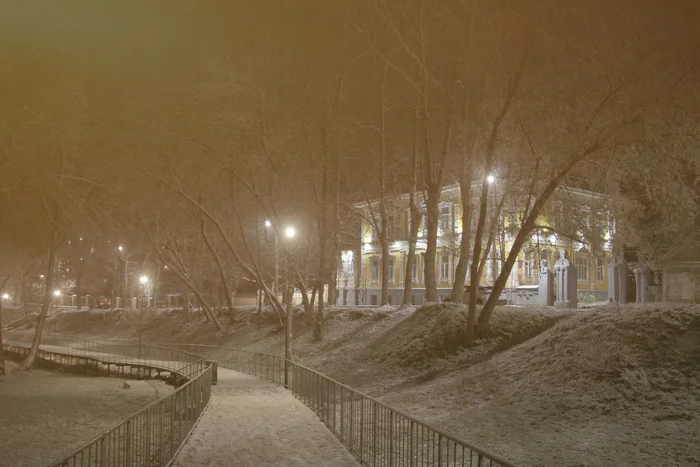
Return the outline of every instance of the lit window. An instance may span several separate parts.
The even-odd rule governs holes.
[[[414,283],[418,283],[418,268],[417,259],[419,258],[415,257],[413,262],[411,274],[413,284]]]
[[[578,275],[578,281],[588,281],[589,277],[588,273],[589,265],[589,260],[587,255],[577,255],[575,259],[575,265],[577,269]]]
[[[371,257],[370,260],[370,279],[371,283],[378,283],[379,281],[379,259],[376,257]]]
[[[451,221],[450,208],[451,207],[447,206],[440,209],[439,220],[439,225],[440,229],[444,232],[448,232],[452,230],[451,227]]]
[[[388,282],[392,285],[395,281],[395,257],[392,255],[390,255],[388,261]]]
[[[449,267],[449,255],[445,254],[441,254],[439,257],[439,277],[440,281],[449,282],[450,278]]]

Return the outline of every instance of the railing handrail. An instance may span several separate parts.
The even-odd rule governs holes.
[[[192,378],[186,383],[178,388],[174,391],[152,402],[145,407],[137,411],[116,425],[104,431],[99,435],[93,438],[88,442],[84,444],[70,453],[65,455],[63,459],[67,459],[76,455],[85,450],[86,447],[95,443],[102,439],[108,434],[117,430],[143,413],[160,404],[165,400],[173,397],[178,393],[186,389],[189,385],[194,384],[197,378]],[[52,467],[61,467],[65,461],[61,460],[49,465]],[[199,376],[208,370],[210,370],[212,365],[208,362],[206,366],[201,372]]]
[[[359,395],[380,406],[437,433],[478,453],[488,457],[489,459],[505,466],[513,465],[510,462],[481,448],[475,446],[453,435],[448,434],[428,423],[418,419],[406,413],[363,393],[358,390],[336,380],[313,369],[287,359],[283,356],[233,347],[216,346],[207,344],[186,344],[172,343],[169,345],[180,346],[194,346],[217,349],[222,349],[269,357],[279,358],[293,365],[315,374],[318,376]]]
[[[38,349],[46,354],[67,355],[98,361],[105,365],[106,360],[101,355],[123,358],[119,363],[140,365],[147,364],[174,374],[177,382],[185,380],[176,390],[152,402],[61,458],[51,463],[49,467],[59,467],[71,465],[95,465],[91,461],[97,462],[100,455],[99,465],[133,465],[156,465],[163,466],[168,465],[184,443],[210,400],[213,366],[204,356],[176,348],[150,344],[107,343],[75,337],[47,336]],[[26,348],[31,345],[30,336],[14,333],[2,346]],[[167,441],[167,446],[152,443],[151,434],[155,437],[156,433]],[[156,349],[156,356],[133,356],[133,354]],[[159,362],[181,363],[178,367],[158,366]],[[120,352],[126,348],[130,349],[129,353]],[[144,464],[144,455],[148,456],[148,461]],[[191,408],[196,417],[192,419]],[[151,456],[157,456],[155,462]],[[79,354],[68,353],[74,351]]]

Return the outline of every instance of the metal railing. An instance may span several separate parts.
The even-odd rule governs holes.
[[[174,375],[176,387],[204,371],[208,364],[204,357],[179,349],[162,346],[139,344],[115,343],[103,341],[99,342],[80,338],[52,336],[44,336],[41,340],[38,356],[41,360],[58,362],[59,358],[66,357],[84,361],[86,365],[92,365],[102,373],[108,373],[114,367],[127,367],[137,369],[153,369],[159,371],[166,371]],[[8,332],[5,336],[4,346],[20,348],[28,352],[28,348],[31,344],[33,338],[31,334]]]
[[[98,365],[119,365],[154,368],[177,374],[176,384],[178,389],[146,407],[50,466],[53,467],[163,467],[169,464],[190,434],[210,400],[213,368],[204,357],[179,349],[148,345],[113,344],[74,338],[47,336],[42,339],[39,358],[49,360],[64,357],[94,362]],[[33,336],[18,334],[10,334],[8,341],[3,346],[11,350],[23,349],[27,351]]]
[[[288,362],[290,375],[288,387],[297,398],[314,411],[325,424],[360,461],[363,465],[371,467],[418,466],[457,467],[469,466],[512,467],[511,463],[388,406],[347,386],[299,364]],[[285,373],[285,359],[280,356],[237,349],[193,344],[167,344],[174,347],[184,349],[217,361],[219,366],[249,374],[279,384],[283,384]]]
[[[112,467],[116,466],[141,467],[163,467],[169,464],[189,435],[210,400],[212,367],[209,366],[198,375],[172,393],[155,402],[62,459],[52,464],[51,467]]]

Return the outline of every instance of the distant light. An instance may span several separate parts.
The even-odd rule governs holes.
[[[294,227],[288,226],[290,227],[286,227],[285,232],[285,236],[288,238],[294,238],[296,234],[296,231]]]
[[[149,282],[149,278],[148,277],[144,275],[145,276],[141,276],[139,280],[141,284],[145,284]]]
[[[39,276],[42,280],[44,277],[43,273],[42,275]]]
[[[490,185],[491,184],[495,182],[495,176],[493,175],[488,175],[487,177],[487,181]]]
[[[266,219],[265,222],[265,226],[269,228],[270,226],[271,228],[272,224],[270,220]]]
[[[57,297],[61,295],[61,291],[59,290],[55,290],[53,293],[53,295]]]
[[[2,296],[2,299],[7,300],[11,297],[9,295],[8,293],[4,293]]]
[[[83,237],[79,237],[79,241],[83,241]]]
[[[124,250],[122,249],[124,249],[122,245],[120,245],[119,244],[118,249],[120,252]]]

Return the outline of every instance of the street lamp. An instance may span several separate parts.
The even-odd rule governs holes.
[[[59,290],[55,290],[53,293],[54,296],[57,297],[61,296],[61,291]]]
[[[2,299],[5,300],[9,300],[10,297],[8,293],[4,293],[2,296]]]
[[[493,175],[488,175],[487,177],[487,181],[489,184],[493,184],[495,181],[495,176]]]
[[[121,253],[124,249],[122,245],[119,245],[118,248],[118,249]]]
[[[285,375],[284,380],[285,384],[285,388],[288,388],[289,363],[292,359],[292,351],[291,347],[293,318],[292,317],[292,300],[294,288],[291,284],[291,269],[292,257],[291,259],[292,250],[289,243],[287,245],[287,289],[286,318],[285,349]],[[296,235],[296,231],[294,227],[289,226],[284,229],[285,236],[290,242]]]
[[[272,230],[274,238],[274,243],[275,265],[275,273],[273,281],[273,285],[272,289],[273,295],[277,296],[278,290],[279,264],[279,255],[277,234],[275,230],[271,229],[272,225],[271,221],[267,218],[265,221],[265,227]]]
[[[143,285],[147,284],[149,282],[149,278],[145,275],[144,275],[140,277],[139,282]]]

